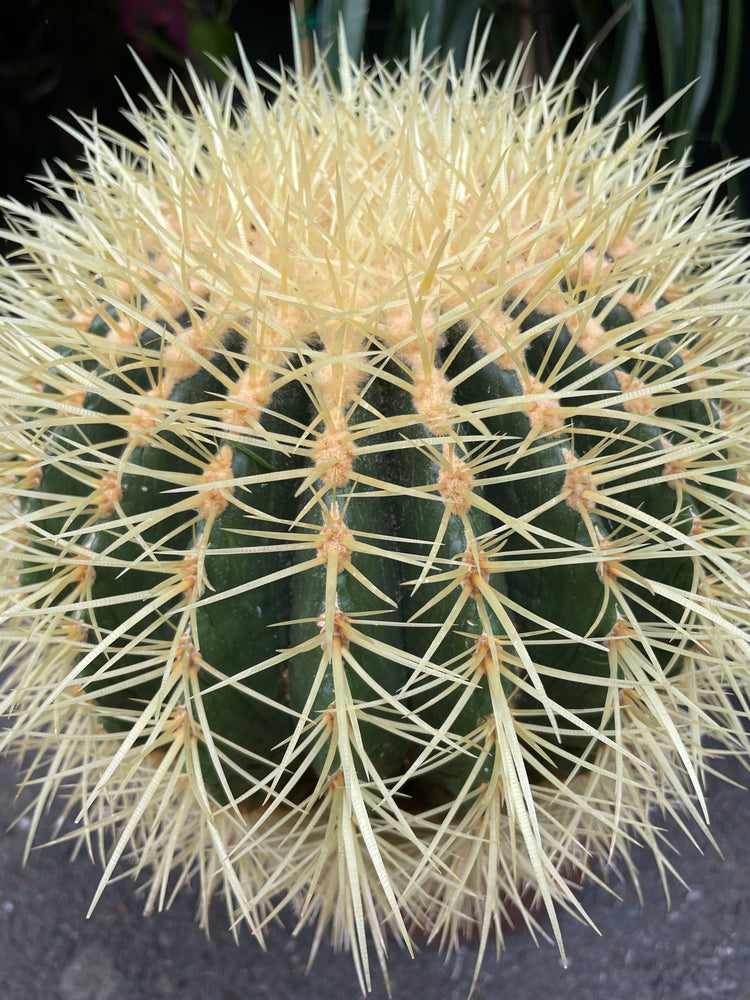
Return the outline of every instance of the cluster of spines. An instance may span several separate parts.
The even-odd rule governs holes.
[[[276,891],[301,899],[303,921],[315,912],[357,941],[367,980],[365,926],[383,959],[382,915],[406,938],[410,921],[454,945],[466,912],[474,912],[483,945],[521,883],[576,908],[563,875],[613,847],[628,858],[618,832],[629,826],[661,852],[647,822],[648,803],[680,800],[700,819],[689,795],[700,795],[698,730],[721,718],[732,741],[742,737],[722,689],[745,654],[746,582],[740,568],[744,481],[721,485],[721,467],[744,468],[747,414],[739,359],[749,294],[737,276],[744,260],[732,222],[704,206],[727,170],[693,181],[657,165],[659,144],[642,144],[648,120],[618,147],[619,117],[595,127],[592,109],[573,116],[570,86],[516,100],[517,64],[500,90],[478,79],[478,59],[464,75],[422,67],[416,54],[410,74],[346,70],[342,109],[330,98],[321,70],[313,80],[282,81],[275,111],[267,113],[252,77],[232,81],[248,102],[247,117],[235,121],[229,87],[221,100],[201,88],[190,120],[174,114],[161,94],[149,118],[132,109],[148,150],[105,142],[97,127],[80,125],[92,172],[48,184],[72,211],[73,222],[15,208],[20,237],[41,274],[17,268],[4,276],[5,343],[16,358],[4,375],[3,406],[25,419],[8,434],[9,470],[19,502],[5,535],[23,584],[8,596],[8,642],[26,644],[26,665],[7,701],[22,729],[69,728],[54,765],[78,780],[86,827],[122,829],[104,879],[132,840],[156,870],[150,902],[164,901],[168,871],[219,861],[232,902],[258,930],[273,911]],[[263,548],[288,551],[288,564],[262,577],[265,594],[286,578],[315,573],[327,609],[291,608],[299,655],[316,659],[315,676],[268,771],[210,727],[204,708],[213,694],[248,691],[271,713],[279,694],[257,689],[258,665],[229,677],[196,646],[200,625],[234,586],[250,600],[258,587],[211,582],[213,558],[238,556],[249,524]],[[687,547],[690,586],[662,584],[667,603],[684,599],[690,612],[676,624],[658,606],[640,635],[635,612],[612,625],[613,602],[643,601],[643,574],[632,564],[667,552],[664,530],[607,489],[627,469],[635,490],[666,478],[710,512],[692,532],[674,515],[665,535]],[[517,612],[499,580],[529,563],[551,578],[560,564],[594,567],[603,601],[587,631],[527,651],[529,636],[566,627],[549,612],[533,610],[528,636],[514,632]],[[370,580],[371,604],[360,618],[340,609],[338,571],[378,549],[409,569],[411,634],[420,636],[420,592],[455,615],[414,653],[380,640],[392,596]],[[473,763],[458,780],[457,803],[411,812],[407,784],[461,758],[450,730],[480,672],[495,678],[490,725],[470,738]],[[345,664],[354,637],[407,672],[403,690],[352,697]],[[578,717],[546,691],[575,679],[576,667],[556,668],[554,655],[577,639],[613,671],[585,679],[594,701]],[[349,515],[395,497],[438,513],[427,537],[346,522]],[[360,739],[366,722],[418,747],[404,773],[381,776]],[[468,643],[461,682],[432,660],[461,614],[475,610],[482,628]],[[681,441],[605,453],[625,410],[628,428],[672,428]],[[539,502],[516,514],[488,502],[481,482],[540,485]],[[581,540],[544,521],[543,485],[559,480]],[[711,412],[687,430],[648,401],[675,393]],[[252,495],[280,483],[303,499],[292,515],[258,526],[272,511]],[[414,482],[394,482],[372,464],[393,454],[421,467]],[[471,398],[472,379],[488,374],[510,388],[504,400]],[[584,460],[555,439],[570,424],[589,444]],[[449,723],[428,707],[447,687],[459,690]],[[52,470],[80,485],[39,495],[40,478]],[[297,392],[304,419],[273,403],[285,385]],[[622,522],[615,546],[606,547],[599,512]],[[138,580],[123,620],[115,580]],[[332,680],[336,711],[315,703],[315,693]],[[116,741],[95,729],[105,703],[108,727],[129,735]],[[290,657],[281,649],[261,663],[267,676]],[[170,809],[184,821],[185,842],[177,847]],[[382,387],[407,403],[386,414]],[[489,446],[494,424],[505,426],[506,444]],[[507,865],[501,841],[525,845]],[[319,768],[311,787],[295,757]],[[59,788],[52,769],[39,803]],[[141,461],[159,450],[159,463],[145,475]],[[508,436],[506,418],[515,416],[524,433]],[[98,532],[95,567],[86,544]],[[127,700],[137,683],[146,706]],[[203,872],[206,900],[216,876]],[[654,386],[638,378],[658,369]]]

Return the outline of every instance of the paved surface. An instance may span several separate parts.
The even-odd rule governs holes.
[[[281,928],[271,930],[267,953],[243,930],[237,947],[216,904],[210,942],[194,922],[195,898],[184,892],[169,912],[143,919],[130,879],[108,887],[92,920],[84,918],[99,872],[84,856],[70,864],[70,845],[59,845],[34,852],[25,871],[20,869],[24,829],[0,832],[0,995],[18,1000],[336,1000],[357,1000],[359,994],[349,957],[323,948],[309,976],[305,972],[310,935],[291,940]],[[569,919],[562,920],[570,964],[564,971],[554,946],[543,941],[539,947],[523,932],[511,936],[499,964],[491,954],[482,967],[474,1000],[680,1000],[713,997],[729,1000],[750,999],[750,793],[714,780],[709,787],[712,828],[725,856],[723,862],[709,846],[703,856],[677,831],[673,838],[681,856],[675,859],[691,889],[672,883],[671,909],[667,908],[654,862],[644,856],[640,875],[645,904],[642,909],[632,887],[620,887],[620,900],[593,886],[583,890],[583,899],[603,937]],[[429,947],[412,960],[396,947],[392,956],[392,991],[394,1000],[465,1000],[475,960],[471,946],[446,960]],[[0,760],[0,817],[13,817],[14,771],[9,760]],[[746,776],[736,762],[724,766],[723,772],[741,782]],[[372,999],[383,1000],[388,996],[382,982],[375,981]]]

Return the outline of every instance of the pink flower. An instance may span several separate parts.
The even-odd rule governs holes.
[[[188,16],[185,6],[184,0],[121,0],[120,8],[122,28],[127,37],[131,39],[139,49],[153,48],[155,39],[163,39],[184,54],[188,53],[189,46],[188,33]]]

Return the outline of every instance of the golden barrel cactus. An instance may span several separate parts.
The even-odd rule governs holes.
[[[362,987],[370,985],[370,952],[386,973],[387,936],[430,938],[449,948],[472,932],[482,953],[514,907],[532,927],[545,911],[561,949],[557,908],[581,912],[572,884],[643,842],[663,857],[652,807],[708,823],[701,781],[711,753],[743,753],[748,664],[747,483],[750,399],[746,369],[750,308],[746,230],[716,198],[733,165],[689,176],[683,163],[663,163],[657,113],[626,128],[624,106],[598,120],[596,106],[575,106],[575,81],[523,84],[523,55],[494,77],[482,75],[482,44],[474,37],[465,69],[426,59],[417,38],[405,66],[361,68],[342,57],[337,88],[320,60],[311,74],[279,73],[270,106],[248,66],[231,70],[221,92],[196,78],[177,106],[151,79],[152,102],[129,104],[136,141],[84,120],[74,124],[86,164],[43,178],[44,208],[3,203],[17,250],[0,272],[3,552],[2,643],[10,671],[1,705],[12,721],[2,744],[17,751],[37,792],[30,827],[58,794],[105,867],[93,904],[122,859],[149,878],[146,911],[165,905],[189,879],[198,878],[202,921],[217,893],[258,934],[283,910],[352,949]]]

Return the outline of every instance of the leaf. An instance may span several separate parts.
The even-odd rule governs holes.
[[[231,27],[226,23],[219,23],[207,20],[198,20],[191,26],[189,35],[191,51],[202,56],[210,57],[203,61],[219,79],[223,79],[224,74],[218,74],[213,61],[220,62],[227,58],[236,59],[236,43]]]
[[[678,90],[685,83],[685,25],[684,14],[680,0],[657,0],[653,4],[654,13],[661,57],[663,82],[665,94],[669,95]]]
[[[448,15],[446,0],[408,0],[408,5],[409,28],[418,30],[426,20],[426,37],[425,42],[427,51],[436,48],[445,37],[448,20]]]
[[[691,99],[685,122],[685,130],[690,134],[694,133],[712,90],[715,75],[721,17],[721,0],[689,0],[686,22],[688,33],[697,43],[697,58],[695,68],[691,62],[690,73],[698,79],[691,93]]]
[[[362,53],[369,9],[369,0],[321,0],[317,10],[316,33],[321,49],[326,55],[327,61],[335,80],[338,82],[339,74],[338,29],[341,22],[346,39],[349,56],[354,60],[358,60]]]
[[[743,43],[743,0],[727,0],[726,50],[724,56],[724,73],[712,135],[713,142],[718,142],[722,134],[733,108],[737,90]]]
[[[471,0],[471,2],[457,4],[453,11],[453,16],[443,36],[443,44],[445,51],[453,51],[458,65],[463,64],[468,45],[469,38],[481,7],[481,0]]]
[[[646,26],[646,7],[645,0],[635,0],[627,14],[621,30],[622,40],[622,48],[617,75],[612,89],[611,104],[616,105],[629,93],[633,90],[637,83],[639,68],[642,61]]]

